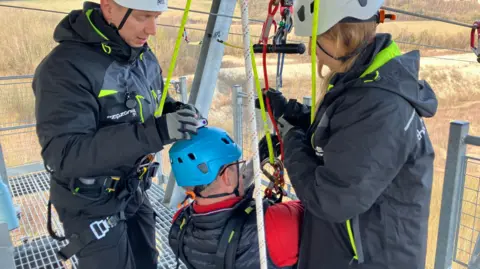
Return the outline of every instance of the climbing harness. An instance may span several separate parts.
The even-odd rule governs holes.
[[[268,146],[269,158],[261,159],[261,169],[264,174],[270,181],[264,193],[266,197],[281,201],[282,197],[287,193],[283,189],[285,185],[283,159],[284,161],[283,142],[280,136],[277,124],[275,120],[268,95],[266,95],[266,91],[273,90],[269,84],[267,65],[267,53],[277,53],[277,64],[276,87],[277,92],[282,86],[282,78],[285,54],[292,54],[297,53],[302,55],[305,51],[305,47],[303,43],[297,44],[287,44],[287,35],[291,32],[293,24],[292,14],[293,14],[293,0],[270,0],[268,7],[268,14],[263,26],[260,38],[259,43],[252,46],[253,53],[262,53],[264,81],[264,88],[260,90],[258,75],[255,69],[254,57],[252,54],[252,59],[260,106],[263,115],[265,111],[263,97],[265,96],[267,110],[275,132],[273,135],[269,132],[265,116],[264,118],[265,138]],[[273,154],[272,135],[277,137],[279,142],[280,154]],[[273,24],[275,33],[272,39],[272,44],[268,44],[270,32]],[[281,20],[279,24],[275,21],[274,17],[280,8]],[[269,164],[273,170],[273,173],[269,173],[265,168]]]
[[[472,50],[475,54],[477,58],[477,60],[480,64],[480,20],[474,23],[471,32],[471,48]],[[477,42],[477,48],[475,45],[475,39]]]
[[[77,234],[73,234],[69,237],[58,236],[52,229],[51,220],[51,200],[48,201],[47,229],[49,233],[55,240],[62,241],[68,239],[69,243],[62,248],[57,253],[62,260],[67,260],[83,249],[87,245],[94,241],[104,238],[110,230],[117,226],[120,221],[126,221],[125,209],[129,202],[134,197],[134,193],[138,191],[143,182],[142,194],[144,198],[146,194],[145,191],[151,187],[152,179],[156,174],[159,167],[159,163],[155,161],[155,155],[152,153],[145,156],[140,159],[132,170],[125,178],[115,177],[106,177],[103,184],[100,188],[100,192],[99,196],[93,198],[80,194],[81,189],[73,183],[68,184],[73,195],[92,201],[97,201],[105,198],[105,195],[114,195],[108,199],[116,199],[121,201],[118,212],[103,219],[94,221],[85,229]],[[86,180],[90,180],[92,184],[99,179],[94,178],[90,179],[83,179],[82,183]],[[76,181],[82,179],[73,179],[70,181]]]

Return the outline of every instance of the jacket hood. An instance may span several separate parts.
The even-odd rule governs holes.
[[[116,30],[105,21],[101,12],[99,4],[88,1],[84,3],[83,9],[71,11],[57,26],[54,32],[54,40],[59,43],[66,42],[77,42],[87,44],[99,48],[119,61],[133,61],[147,48],[147,44],[140,48],[132,48],[123,40]]]
[[[420,54],[418,50],[412,51],[402,55],[397,45],[391,38],[391,34],[377,34],[375,41],[366,48],[365,53],[356,62],[348,73],[340,74],[332,80],[334,83],[351,84],[348,86],[355,88],[373,87],[391,92],[400,96],[406,100],[416,109],[420,116],[425,117],[431,117],[435,115],[438,107],[438,101],[434,92],[428,83],[423,80],[419,80],[420,58]]]

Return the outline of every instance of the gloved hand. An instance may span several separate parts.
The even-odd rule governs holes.
[[[268,97],[270,101],[270,104],[275,120],[278,120],[279,117],[283,115],[287,103],[287,99],[283,96],[282,92],[275,90],[271,88],[265,92],[263,95],[264,105],[265,103],[265,110],[266,108],[266,97]],[[260,110],[260,103],[258,98],[256,98],[255,101],[255,107]]]
[[[156,119],[156,126],[162,140],[165,144],[169,144],[179,140],[185,139],[189,140],[191,138],[191,134],[197,134],[197,121],[196,112],[193,106],[188,106],[188,105],[183,108],[171,113],[165,114],[160,117]]]
[[[278,127],[280,134],[282,138],[283,139],[290,130],[295,127],[295,126],[291,124],[288,120],[286,120],[284,116],[283,116],[279,118],[277,122],[278,123]]]
[[[268,143],[265,135],[259,142],[258,144],[260,163],[264,160],[269,158]],[[280,156],[281,152],[281,148],[279,139],[277,135],[271,132],[270,136],[271,136],[274,154],[276,156]]]
[[[185,103],[178,101],[175,102],[165,103],[164,110],[164,114],[175,112],[184,108],[188,106],[189,107],[192,109],[194,109],[197,115],[197,118],[201,118],[201,116],[200,112],[195,106],[191,104]]]
[[[177,102],[178,104],[176,111],[180,110],[181,109],[186,108],[194,110],[196,114],[196,118],[199,119],[204,118],[201,114],[200,112],[194,105],[186,103]]]

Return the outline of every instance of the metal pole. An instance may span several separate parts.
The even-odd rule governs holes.
[[[464,163],[466,151],[466,145],[464,140],[468,133],[469,129],[469,123],[462,121],[453,121],[450,125],[450,130],[446,164],[441,207],[435,262],[434,269],[447,269],[451,268],[454,256],[456,238],[455,238],[458,227],[458,223],[461,211],[461,202],[463,194],[463,189],[464,179],[462,174],[465,167]]]
[[[186,103],[188,102],[188,96],[187,81],[187,77],[185,76],[181,76],[179,79],[181,95],[181,102]]]
[[[2,148],[1,143],[0,144],[0,176],[2,180],[6,185],[7,186],[9,186],[8,181],[8,177],[7,170]]]
[[[190,94],[188,103],[193,104],[199,110],[203,117],[208,118],[208,114],[213,98],[224,53],[225,45],[216,40],[227,40],[232,20],[230,17],[218,17],[214,15],[210,15],[207,24],[205,33],[201,47],[201,51]],[[177,205],[185,198],[185,191],[176,184],[173,174],[171,172],[168,182],[163,202],[167,206],[176,209]],[[210,13],[218,14],[218,13],[231,16],[234,12],[237,1],[229,1],[213,0]]]
[[[236,143],[241,146],[241,147],[243,151],[243,115],[242,110],[243,104],[242,87],[239,85],[235,85],[233,86],[232,97],[232,107],[234,122],[234,138]]]

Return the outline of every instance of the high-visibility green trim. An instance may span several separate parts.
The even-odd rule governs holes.
[[[157,100],[158,97],[156,92],[154,91],[156,90],[151,90],[152,95],[154,98],[156,102]]]
[[[104,43],[100,44],[102,45],[102,48],[105,53],[110,54],[111,54],[112,50],[110,46]]]
[[[144,124],[143,108],[142,101],[140,100],[145,98],[144,97],[140,95],[136,95],[136,99],[139,105],[139,112],[142,124],[143,122]]]
[[[374,78],[368,80],[364,80],[364,83],[368,83],[373,82],[377,80],[378,80],[379,76],[379,71],[377,71],[379,70],[375,71],[375,77],[372,77]]]
[[[186,224],[186,219],[184,218],[183,217],[182,222],[180,226],[180,230],[182,230],[184,225]]]
[[[235,233],[235,231],[232,231],[230,234],[228,241],[228,243],[230,243]]]
[[[118,93],[118,91],[117,90],[107,89],[101,89],[99,93],[98,98],[100,98]]]
[[[327,92],[331,90],[334,86],[333,84],[329,84],[327,90]]]
[[[249,214],[253,211],[253,207],[249,207],[245,209],[245,211],[248,215]]]
[[[99,35],[106,40],[110,40],[93,24],[93,22],[91,20],[91,14],[93,11],[93,9],[90,9],[85,12],[87,13],[85,13],[88,20],[90,24],[97,34]]]
[[[357,252],[355,240],[353,234],[351,225],[351,221],[349,220],[347,220],[346,224],[349,237],[350,241],[350,243],[354,252],[354,257],[352,257],[356,260],[358,260],[358,254]]]
[[[379,52],[374,58],[373,62],[372,63],[364,72],[360,77],[361,78],[375,71],[392,59],[402,54],[397,44],[393,41],[392,40],[391,44],[384,49]]]

